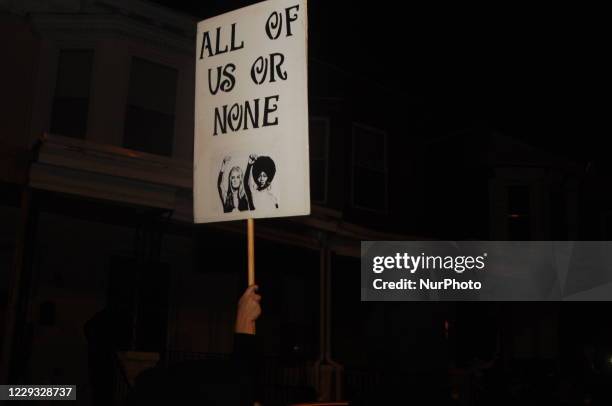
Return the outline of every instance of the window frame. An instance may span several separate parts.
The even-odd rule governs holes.
[[[120,147],[140,152],[168,158],[172,158],[176,155],[177,141],[178,120],[177,116],[179,101],[179,89],[181,85],[181,79],[182,69],[178,66],[170,59],[162,57],[158,57],[158,55],[147,52],[141,52],[140,50],[129,48],[127,55],[128,60],[127,67],[127,86],[124,100],[123,113],[123,121]],[[175,103],[174,110],[172,114],[174,119],[172,133],[171,152],[167,155],[161,154],[129,148],[125,144],[126,135],[125,131],[125,127],[127,120],[127,116],[129,105],[132,67],[135,59],[139,59],[152,64],[159,65],[165,68],[176,70],[175,96]]]
[[[66,137],[84,140],[88,140],[91,132],[91,123],[95,94],[95,76],[98,59],[98,51],[95,42],[91,41],[56,41],[51,47],[48,53],[44,53],[42,48],[39,63],[48,63],[49,68],[47,79],[49,84],[47,97],[48,102],[45,113],[44,128],[51,133],[57,90],[61,55],[63,51],[88,51],[92,53],[91,69],[89,81],[87,115],[85,132],[82,137],[76,137],[68,136]],[[67,136],[64,134],[56,134],[54,135]],[[39,74],[43,74],[42,69]]]

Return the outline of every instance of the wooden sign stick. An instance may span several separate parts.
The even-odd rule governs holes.
[[[247,222],[248,249],[248,286],[251,286],[255,284],[255,257],[254,234],[254,219],[248,217]]]
[[[248,217],[247,222],[247,237],[248,259],[248,286],[251,286],[255,284],[255,246],[254,223],[254,219]],[[253,332],[255,335],[255,323],[253,323]]]
[[[255,258],[254,223],[254,219],[248,217],[247,222],[247,239],[248,261],[248,286],[251,286],[255,284]],[[257,400],[254,404],[254,406],[262,406]],[[255,324],[253,327],[253,332],[255,335]]]

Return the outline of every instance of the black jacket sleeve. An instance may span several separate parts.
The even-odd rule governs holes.
[[[258,373],[261,361],[257,345],[257,339],[255,335],[235,333],[234,338],[234,348],[233,355],[235,368],[239,371],[237,375],[240,377],[240,383],[242,390],[242,402],[252,405],[255,400],[260,400],[259,390]]]
[[[209,406],[213,405],[234,406],[252,406],[257,396],[257,376],[258,360],[256,339],[255,335],[235,334],[234,339],[234,351],[229,358],[216,358],[194,361],[183,362],[163,367],[159,366],[143,372],[136,380],[134,387],[129,392],[126,404],[130,405],[173,404]]]

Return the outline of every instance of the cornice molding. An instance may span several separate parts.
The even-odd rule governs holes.
[[[43,37],[58,40],[73,41],[77,38],[83,40],[96,40],[112,38],[137,39],[166,47],[180,52],[192,54],[195,48],[194,41],[195,36],[185,36],[166,30],[161,27],[143,23],[120,14],[32,14],[31,21],[34,29]],[[194,22],[188,29],[195,33],[196,26]]]

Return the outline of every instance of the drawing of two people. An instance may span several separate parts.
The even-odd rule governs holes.
[[[271,190],[271,185],[276,173],[276,167],[274,162],[269,156],[258,156],[252,153],[249,157],[244,176],[241,166],[233,166],[229,171],[227,182],[224,182],[224,177],[230,165],[231,157],[228,156],[223,159],[217,182],[219,196],[225,213],[236,211],[245,211],[249,210],[278,208],[278,202],[276,197]]]

